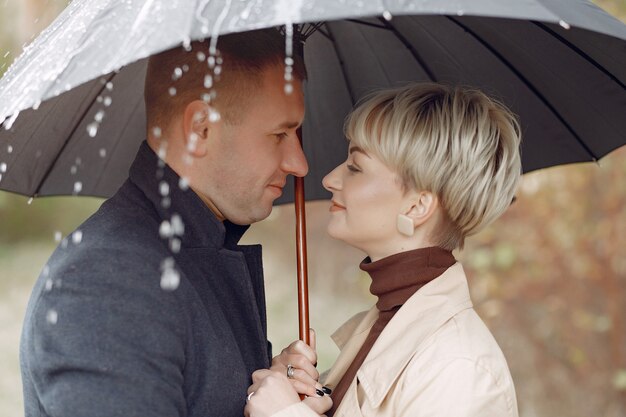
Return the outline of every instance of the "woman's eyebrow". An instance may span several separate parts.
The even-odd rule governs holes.
[[[349,150],[349,154],[352,154],[353,152],[357,152],[361,153],[367,157],[371,159],[369,155],[361,148],[357,146],[351,146]]]

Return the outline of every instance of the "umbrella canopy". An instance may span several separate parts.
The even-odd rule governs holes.
[[[553,165],[597,159],[626,142],[626,26],[584,0],[558,0],[352,1],[242,1],[76,0],[25,51],[0,81],[0,119],[5,127],[0,132],[0,189],[28,195],[80,194],[110,197],[122,183],[140,142],[145,138],[145,111],[143,105],[143,81],[148,55],[197,40],[233,32],[286,24],[320,22],[320,28],[307,40],[304,51],[309,77],[305,87],[307,114],[303,128],[304,146],[312,171],[306,180],[309,200],[329,197],[320,185],[322,176],[344,159],[348,148],[342,133],[343,119],[356,101],[373,89],[417,81],[436,81],[477,86],[504,102],[521,117],[523,132],[523,166],[525,172]],[[279,202],[293,202],[293,195],[286,192]]]

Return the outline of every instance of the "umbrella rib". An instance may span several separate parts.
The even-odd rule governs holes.
[[[355,95],[347,75],[343,57],[338,48],[337,43],[330,27],[327,22],[325,25],[334,50],[339,62],[343,78],[344,78],[345,84],[351,99],[351,103],[353,106],[356,102],[355,99]]]
[[[386,26],[382,25],[378,25],[374,23],[368,22],[362,20],[356,19],[345,19],[348,21],[355,23],[373,27],[381,29],[389,30],[391,29]]]
[[[577,53],[583,58],[602,72],[608,77],[618,84],[622,89],[626,89],[626,85],[618,79],[609,71],[603,66],[585,52],[578,47],[550,28],[546,25],[540,22],[531,22],[540,28],[556,38],[571,49]]]
[[[396,36],[410,52],[414,58],[424,71],[428,77],[431,82],[437,82],[437,79],[430,67],[426,63],[414,47],[399,31],[391,22],[383,18],[378,18],[387,28],[393,32]]]
[[[469,34],[488,50],[509,69],[512,73],[516,75],[520,81],[539,98],[542,103],[544,103],[553,114],[574,137],[583,149],[592,157],[593,161],[597,161],[598,157],[587,145],[566,121],[563,117],[544,95],[540,93],[538,89],[522,74],[499,52],[468,27],[454,18],[449,16],[444,16],[462,28],[465,32]]]
[[[47,179],[51,172],[56,162],[59,158],[68,144],[69,144],[70,140],[68,139],[61,147],[52,161],[39,183],[33,195],[33,198],[37,196],[46,179]],[[85,116],[91,109],[91,105],[89,105],[77,120],[75,125],[68,136],[68,138],[71,138],[77,130]],[[112,80],[116,73],[115,72],[110,75],[102,85],[98,93],[99,96],[105,88],[107,83]]]

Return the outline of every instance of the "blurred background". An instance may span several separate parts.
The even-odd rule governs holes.
[[[464,264],[469,277],[475,307],[494,334],[506,356],[514,378],[521,417],[619,417],[626,416],[626,147],[611,154],[596,164],[578,164],[553,168],[524,175],[518,198],[505,215],[488,229],[468,240],[465,250],[455,254]],[[21,323],[32,285],[61,237],[68,234],[99,207],[102,200],[82,197],[42,198],[30,202],[27,198],[0,191],[0,416],[23,416],[18,352]],[[325,232],[329,202],[307,203],[308,216],[311,323],[318,333],[319,369],[327,369],[339,352],[329,338],[335,328],[352,315],[371,306],[374,300],[368,291],[370,279],[357,267],[364,255],[328,238]],[[286,224],[294,224],[293,205],[277,207],[269,219],[253,226],[244,238],[245,242],[262,242],[264,249],[270,339],[276,353],[297,337],[294,231]],[[67,0],[0,0],[0,75],[21,51],[68,4]],[[595,0],[597,4],[624,22],[626,18],[626,0]]]

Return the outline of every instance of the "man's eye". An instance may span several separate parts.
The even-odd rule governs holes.
[[[285,139],[288,135],[287,133],[283,132],[279,133],[274,135],[279,139]]]
[[[354,172],[361,172],[361,170],[356,167],[356,166],[348,164],[347,167],[349,171]]]

